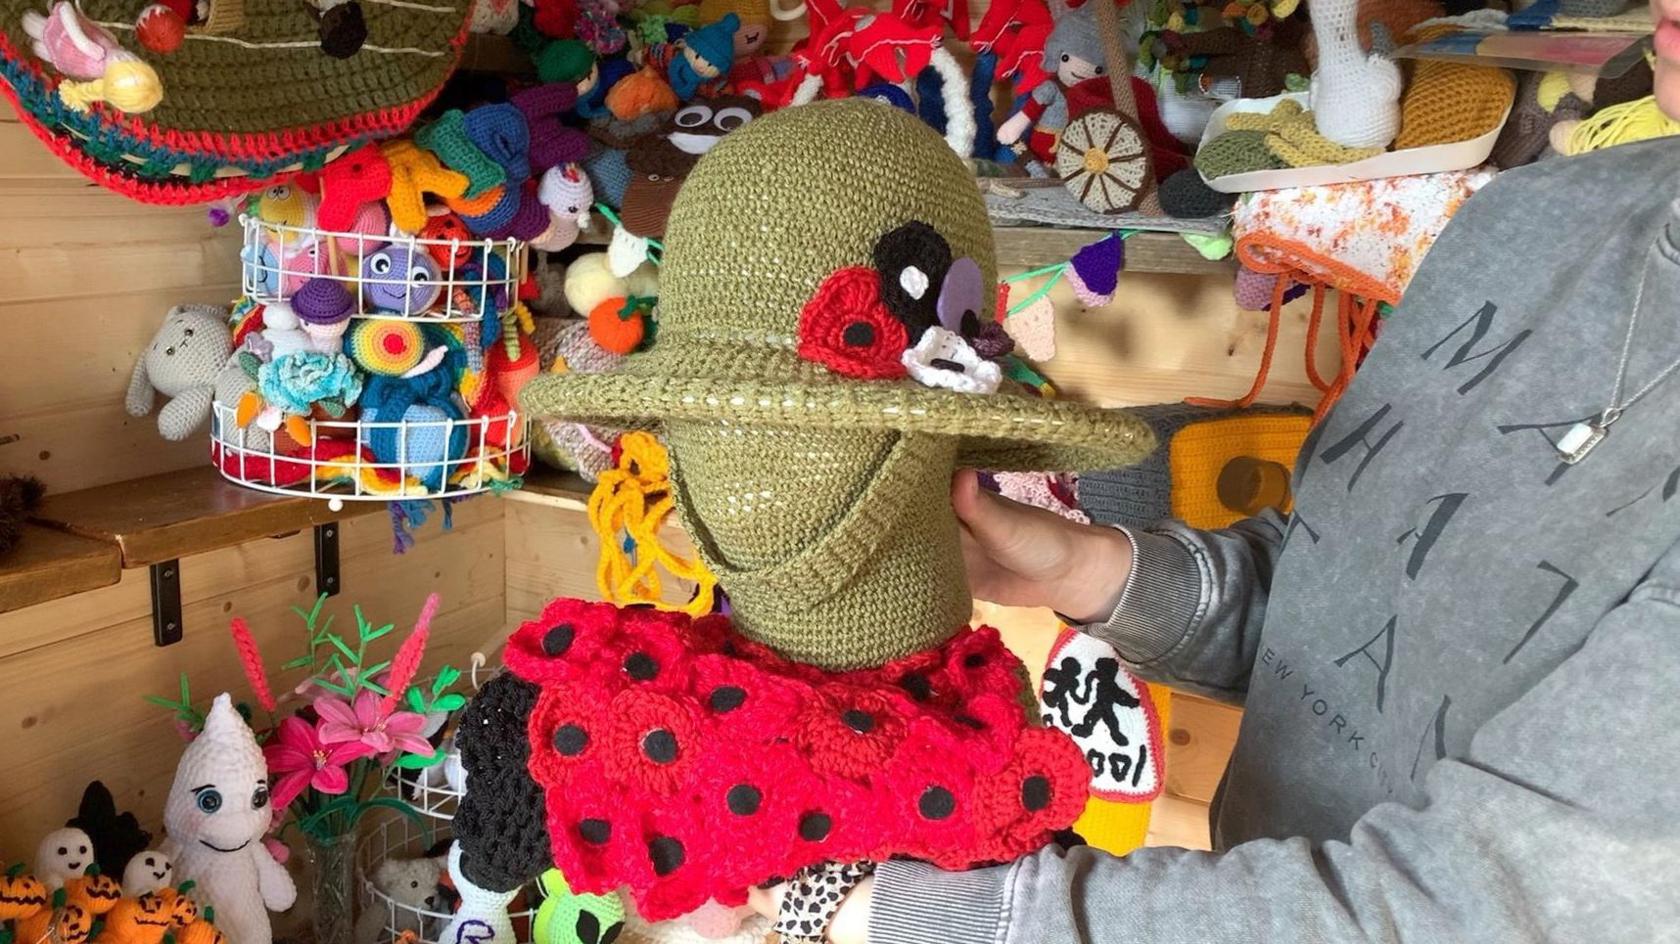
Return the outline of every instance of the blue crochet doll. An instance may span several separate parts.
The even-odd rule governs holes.
[[[668,81],[680,100],[688,101],[697,95],[702,85],[727,75],[733,66],[735,35],[741,25],[737,14],[729,13],[719,20],[690,32],[679,42],[679,46],[668,67]]]

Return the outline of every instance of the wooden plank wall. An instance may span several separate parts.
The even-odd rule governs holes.
[[[56,492],[204,465],[208,460],[205,433],[175,445],[159,438],[153,418],[130,419],[122,404],[134,358],[171,305],[185,302],[226,303],[237,294],[237,233],[208,226],[203,208],[146,207],[96,187],[54,158],[5,107],[0,107],[0,320],[9,334],[0,349],[0,472],[37,474]],[[0,737],[14,768],[0,785],[0,861],[28,858],[40,834],[72,815],[83,784],[99,777],[154,830],[181,746],[163,711],[142,702],[143,694],[175,692],[179,673],[188,672],[202,701],[225,689],[249,697],[225,628],[230,615],[246,616],[274,667],[301,652],[302,624],[288,611],[315,598],[312,542],[306,533],[182,559],[185,641],[165,649],[153,646],[147,572],[130,569],[118,585],[0,615]],[[410,626],[427,592],[444,595],[428,662],[465,664],[467,654],[499,644],[505,612],[502,502],[486,497],[457,506],[454,531],[444,535],[434,519],[407,555],[394,556],[388,517],[372,514],[345,523],[340,537],[342,592],[327,608],[344,622],[358,601],[373,618]]]

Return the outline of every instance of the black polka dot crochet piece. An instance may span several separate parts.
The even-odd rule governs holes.
[[[484,837],[491,841],[462,843],[462,869],[468,879],[480,887],[494,891],[511,891],[550,868],[550,844],[544,818],[542,792],[528,772],[530,749],[526,725],[540,694],[539,687],[507,673],[487,681],[463,712],[457,737],[470,789],[461,801],[453,824],[457,835]]]

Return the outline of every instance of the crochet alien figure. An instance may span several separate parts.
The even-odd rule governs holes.
[[[655,427],[669,447],[673,498],[697,550],[730,599],[729,615],[700,616],[561,598],[512,634],[503,656],[508,670],[485,685],[467,709],[458,736],[470,788],[454,823],[462,878],[487,892],[492,912],[524,883],[555,866],[577,892],[627,891],[638,913],[652,922],[744,900],[749,887],[819,864],[911,856],[954,868],[1012,859],[1046,844],[1083,809],[1092,773],[1071,738],[1037,725],[1023,668],[990,628],[969,629],[972,606],[947,489],[956,466],[1011,470],[1111,468],[1142,459],[1153,437],[1132,415],[1036,397],[1002,375],[1009,344],[994,320],[997,295],[991,227],[969,171],[937,134],[910,115],[877,101],[847,99],[782,109],[727,136],[701,158],[677,198],[667,231],[658,342],[611,373],[545,374],[524,390],[526,412],[595,424]],[[496,913],[456,918],[499,927]]]

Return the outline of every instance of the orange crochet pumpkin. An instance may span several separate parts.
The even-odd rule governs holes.
[[[639,71],[625,77],[611,87],[605,98],[605,104],[614,117],[622,121],[631,121],[648,114],[675,110],[679,104],[677,96],[665,79],[651,66],[645,66]]]
[[[134,898],[124,898],[107,916],[106,925],[100,937],[100,944],[160,944],[171,925],[174,900],[155,893],[150,893]]]
[[[78,903],[68,903],[59,908],[43,908],[28,916],[17,920],[14,925],[14,940],[22,944],[49,944],[86,944],[90,936],[95,915]]]
[[[32,915],[47,908],[49,901],[44,885],[33,876],[25,873],[19,864],[8,871],[0,880],[0,921],[20,919]]]
[[[189,924],[176,935],[176,944],[229,944],[226,937],[209,919],[199,919]]]
[[[81,877],[68,880],[64,885],[68,903],[80,905],[95,916],[105,915],[113,909],[122,897],[122,890],[119,882],[111,876],[95,872]]]
[[[200,912],[197,904],[192,898],[175,888],[164,888],[155,893],[165,901],[169,913],[171,929],[179,931],[199,920]]]
[[[606,351],[619,355],[626,355],[634,351],[642,342],[645,332],[643,317],[639,311],[623,312],[628,302],[624,297],[616,297],[603,300],[590,313],[588,319],[588,330],[591,338]]]

